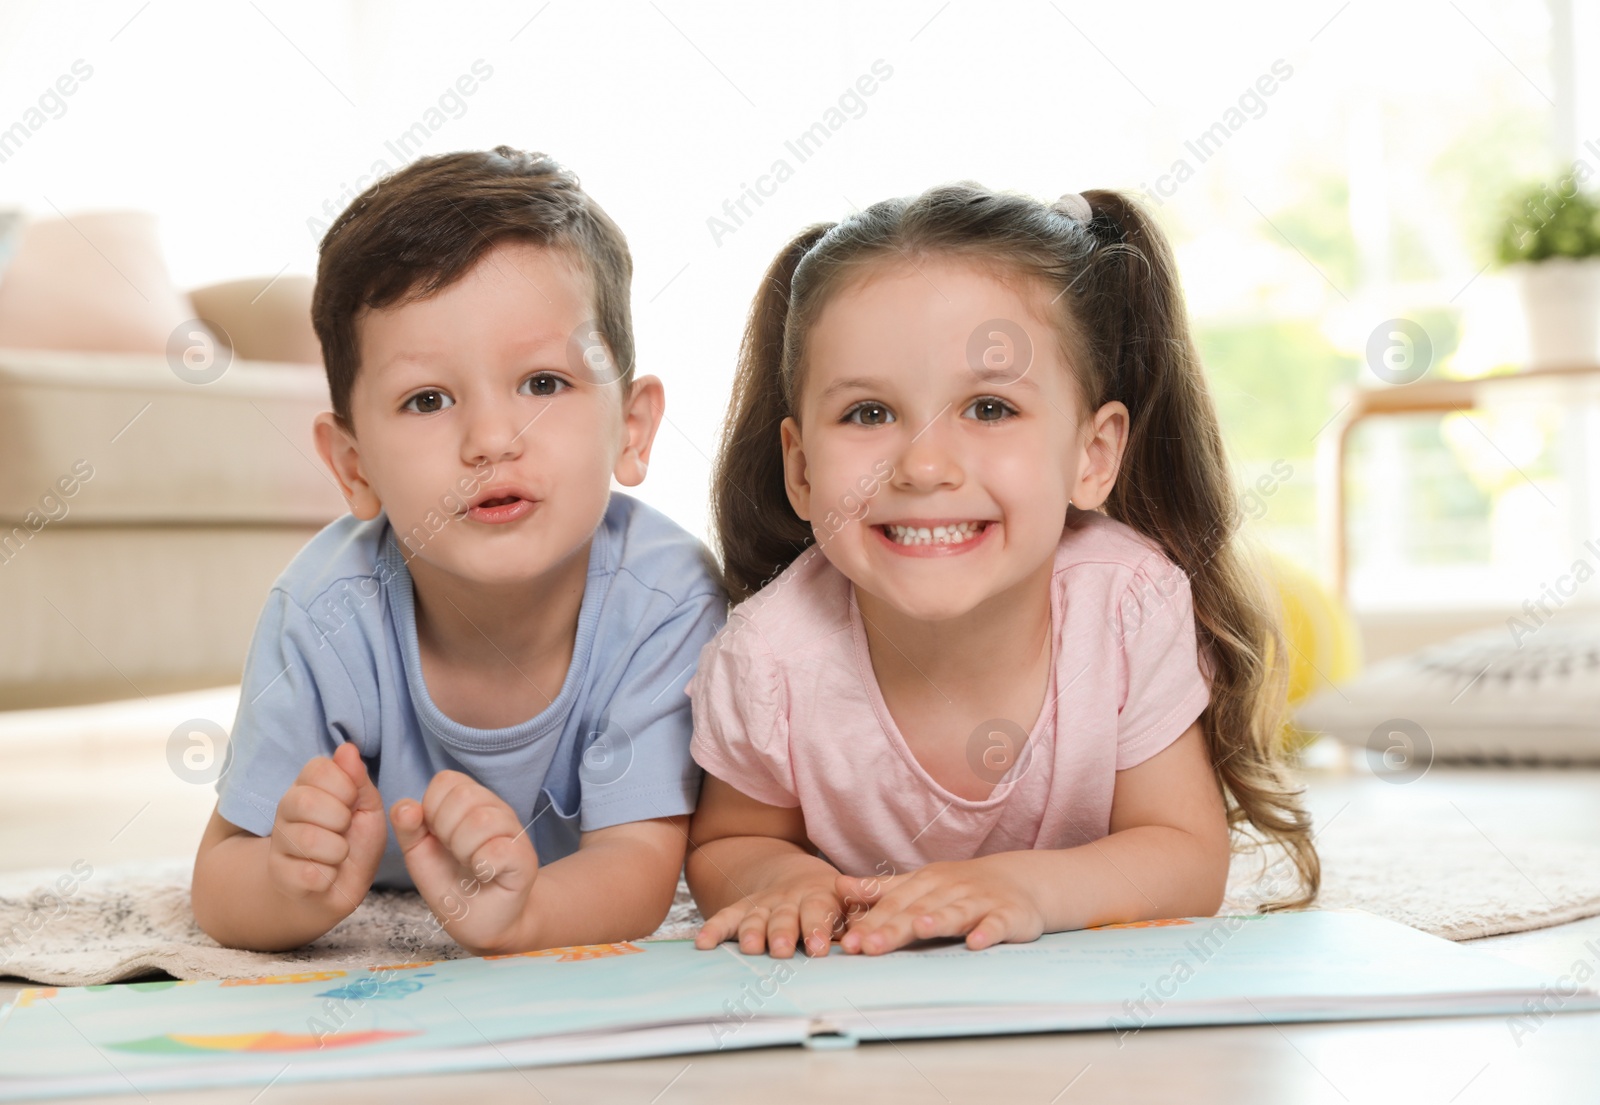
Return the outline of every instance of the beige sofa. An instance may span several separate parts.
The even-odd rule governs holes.
[[[177,378],[164,356],[0,350],[0,619],[0,709],[140,695],[237,681],[252,628],[269,585],[305,540],[345,507],[314,449],[310,431],[313,415],[329,405],[321,367],[235,360],[216,381],[199,386]]]
[[[0,709],[138,696],[237,681],[255,620],[270,583],[307,539],[345,507],[311,444],[311,418],[329,405],[319,353],[309,322],[310,278],[291,275],[225,283],[188,293],[171,286],[153,216],[139,212],[89,212],[28,223],[0,220]]]

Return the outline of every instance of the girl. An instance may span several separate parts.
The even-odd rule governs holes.
[[[962,184],[888,202],[798,235],[773,262],[751,311],[713,491],[714,522],[736,611],[703,651],[693,684],[694,757],[708,772],[692,827],[687,879],[706,918],[697,947],[737,938],[743,952],[825,954],[835,934],[846,952],[883,953],[920,938],[963,936],[971,949],[1109,922],[1213,914],[1222,900],[1235,825],[1285,845],[1302,892],[1274,909],[1311,903],[1321,878],[1307,819],[1279,764],[1285,698],[1283,648],[1272,606],[1233,540],[1238,514],[1216,416],[1189,331],[1171,249],[1149,215],[1116,191],[1068,195],[1053,205]]]

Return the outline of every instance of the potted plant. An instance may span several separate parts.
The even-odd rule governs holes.
[[[1553,189],[1543,184],[1528,187],[1512,198],[1513,214],[1504,222],[1497,243],[1497,259],[1516,273],[1528,326],[1530,367],[1585,367],[1600,362],[1600,205],[1592,194],[1581,190],[1574,174],[1568,174]]]

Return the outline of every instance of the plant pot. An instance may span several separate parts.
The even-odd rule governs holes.
[[[1560,257],[1515,266],[1528,329],[1530,368],[1578,368],[1600,363],[1600,258],[1577,259]]]

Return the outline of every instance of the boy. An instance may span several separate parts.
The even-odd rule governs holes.
[[[701,647],[722,624],[726,601],[703,546],[660,514],[609,487],[641,483],[664,406],[660,380],[633,376],[629,253],[621,231],[552,158],[501,148],[422,159],[360,195],[323,237],[312,315],[327,367],[333,410],[317,417],[315,441],[352,511],[316,535],[273,586],[249,651],[227,770],[195,863],[192,904],[199,926],[224,945],[278,951],[311,942],[353,911],[372,885],[415,886],[447,931],[474,955],[640,938],[658,927],[673,900],[701,775],[687,752],[691,729],[684,686]]]

